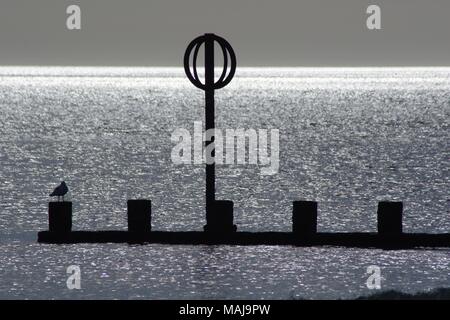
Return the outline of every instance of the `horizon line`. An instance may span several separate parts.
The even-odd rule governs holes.
[[[262,65],[256,66],[246,65],[240,66],[238,65],[239,68],[258,68],[277,69],[308,68],[331,68],[335,69],[344,68],[348,69],[349,68],[362,68],[391,68],[395,69],[406,68],[450,68],[450,65],[381,65],[359,65],[355,66],[345,65],[312,65],[304,66],[300,65],[288,66],[266,65]],[[185,68],[181,65],[177,66],[171,65],[35,65],[31,64],[17,65],[13,64],[9,65],[1,65],[0,63],[0,68],[20,68],[31,67],[35,68],[39,67],[60,68],[96,68],[94,67],[103,68],[178,68],[182,69]],[[218,66],[214,68],[222,68]]]

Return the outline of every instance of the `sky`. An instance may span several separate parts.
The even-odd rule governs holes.
[[[236,51],[239,66],[450,66],[450,0],[236,0],[20,0],[0,0],[0,65],[157,66],[182,66],[182,58],[187,44],[198,35],[208,32],[216,33],[227,39]],[[66,26],[66,8],[73,3],[81,7],[81,30],[68,30]],[[366,26],[367,8],[371,3],[381,7],[381,30],[368,30]]]

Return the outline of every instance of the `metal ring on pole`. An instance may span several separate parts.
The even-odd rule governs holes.
[[[216,81],[211,89],[215,90],[223,88],[231,81],[234,76],[236,68],[236,57],[233,49],[229,43],[223,38],[216,35],[212,35],[214,41],[218,43],[222,50],[224,63],[222,72],[220,78]],[[203,90],[207,89],[204,83],[199,80],[197,68],[197,59],[200,46],[205,43],[206,39],[205,34],[194,39],[187,47],[184,57],[184,69],[187,77],[195,86]],[[191,53],[193,53],[192,66],[193,72],[191,72],[190,61],[191,63]],[[230,59],[230,69],[227,75],[228,63],[228,55]]]

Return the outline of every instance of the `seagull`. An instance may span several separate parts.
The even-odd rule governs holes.
[[[49,195],[50,197],[57,196],[59,202],[61,195],[62,197],[62,201],[64,201],[64,195],[68,192],[68,188],[65,182],[63,180],[60,185],[54,189],[54,191]]]

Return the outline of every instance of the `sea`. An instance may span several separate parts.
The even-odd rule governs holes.
[[[381,250],[334,247],[311,247],[277,246],[80,244],[58,245],[37,243],[37,232],[48,229],[49,194],[63,179],[71,190],[65,200],[73,201],[73,230],[127,230],[126,208],[128,199],[150,199],[152,203],[152,229],[171,231],[202,230],[205,223],[205,167],[200,164],[175,164],[170,156],[175,144],[171,138],[175,129],[193,130],[194,121],[204,121],[204,92],[190,84],[182,68],[74,67],[0,67],[0,299],[351,299],[390,290],[412,293],[450,287],[450,249]],[[403,232],[450,233],[450,68],[238,68],[235,77],[228,86],[215,92],[216,128],[279,129],[279,171],[271,175],[262,175],[259,164],[225,164],[216,166],[217,199],[234,201],[234,220],[239,231],[290,231],[292,227],[292,202],[298,200],[318,201],[318,230],[330,232],[375,232],[377,203],[386,200],[404,202]],[[71,265],[80,269],[80,289],[69,288]],[[373,267],[380,272],[380,285],[374,287],[371,278]]]

